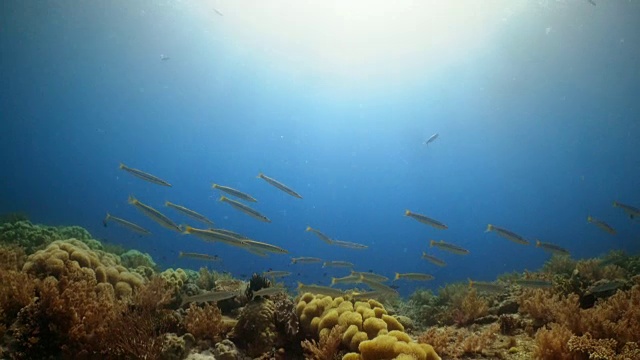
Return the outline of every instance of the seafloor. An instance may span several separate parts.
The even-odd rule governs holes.
[[[537,272],[503,274],[492,283],[460,283],[447,285],[436,292],[418,290],[406,300],[392,294],[375,294],[375,299],[362,298],[367,286],[336,296],[308,292],[299,294],[276,292],[272,295],[253,296],[260,289],[277,286],[277,282],[256,274],[247,282],[208,269],[159,269],[149,255],[96,241],[84,228],[35,225],[21,216],[4,216],[0,226],[0,359],[412,359],[640,359],[640,258],[613,251],[602,258],[574,260],[567,256],[554,256]],[[223,301],[199,303],[184,300],[206,292],[217,295],[234,294]]]

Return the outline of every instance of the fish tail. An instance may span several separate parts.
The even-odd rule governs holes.
[[[122,163],[119,164],[119,169],[124,169],[127,167]]]
[[[616,201],[613,201],[613,207],[618,207],[619,205],[620,204]]]
[[[331,285],[329,286],[332,286],[336,284],[337,282],[335,277],[332,277]]]
[[[471,281],[470,277],[468,280],[469,284],[469,288],[472,288],[474,283],[472,279]]]
[[[129,195],[128,199],[128,203],[131,204],[136,204],[138,202],[136,198],[132,195]]]
[[[411,214],[410,210],[406,209],[408,210],[405,210],[405,216],[407,216],[411,215]]]
[[[430,243],[430,247],[433,247],[436,242],[435,240],[430,240],[429,245]],[[424,254],[426,254],[425,252]]]
[[[587,222],[591,223],[593,220],[593,219],[589,214],[587,217]]]
[[[214,183],[212,183],[211,188],[217,188],[218,186],[218,184]]]
[[[193,230],[193,228],[187,225],[181,225],[181,226],[184,230],[183,229],[183,234],[191,234]]]
[[[540,247],[541,245],[541,243],[539,239],[534,240],[536,241],[536,247]]]
[[[225,196],[221,196],[219,199],[219,201],[225,201],[227,198]]]
[[[264,176],[264,174],[260,172],[257,176],[257,178],[263,178]]]
[[[181,258],[184,257],[184,252],[180,251],[179,253],[179,257]]]
[[[302,288],[304,284],[302,282],[298,281],[297,284],[297,289],[301,289]]]
[[[493,228],[494,228],[492,224],[488,224],[486,229],[485,232],[489,232],[493,230]]]
[[[307,226],[305,230],[307,232],[312,231],[312,228],[309,226]]]
[[[395,273],[394,281],[397,280],[401,279],[400,278],[400,273],[395,272],[397,273]]]
[[[166,206],[170,206],[171,203],[169,201],[165,201],[164,205]]]

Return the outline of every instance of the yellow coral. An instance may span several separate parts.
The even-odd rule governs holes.
[[[333,327],[337,324],[342,330],[341,344],[352,352],[345,355],[342,360],[393,359],[402,355],[401,359],[409,357],[419,360],[433,360],[440,359],[431,346],[413,342],[408,334],[404,333],[404,326],[395,318],[389,315],[383,305],[375,300],[351,302],[340,297],[333,299],[327,296],[315,296],[308,293],[301,295],[296,306],[296,313],[299,317],[301,327],[308,335],[317,336],[321,341],[329,336]],[[361,355],[355,352],[360,351]]]
[[[135,288],[142,286],[145,278],[136,273],[130,272],[124,267],[120,265],[117,256],[100,250],[93,250],[84,242],[74,239],[53,241],[47,248],[38,251],[28,257],[23,267],[23,272],[40,277],[52,276],[60,278],[74,272],[79,271],[95,278],[98,283],[110,283],[115,290],[116,296],[120,298],[130,296]]]

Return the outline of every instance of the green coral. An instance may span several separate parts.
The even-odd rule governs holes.
[[[146,267],[148,268],[155,269],[157,266],[150,255],[147,253],[143,253],[137,250],[133,249],[120,255],[121,263],[124,266],[130,268]]]
[[[42,225],[35,225],[28,221],[18,221],[16,222],[0,224],[0,243],[9,244],[15,244],[25,249],[28,254],[32,253],[39,248],[43,248],[54,241],[75,238],[89,245],[91,249],[99,250],[103,247],[97,240],[93,240],[89,232],[82,227],[74,226],[67,227],[63,226],[58,227]]]

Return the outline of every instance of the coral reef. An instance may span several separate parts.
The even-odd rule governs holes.
[[[87,244],[75,239],[57,240],[53,242],[43,250],[39,250],[27,258],[22,270],[26,273],[41,278],[52,276],[59,279],[78,269],[82,270],[96,279],[98,283],[109,283],[115,290],[117,297],[126,297],[132,294],[134,289],[141,286],[144,282],[143,277],[134,272],[130,272],[124,267],[119,264],[118,256],[99,250],[91,250]]]
[[[62,240],[72,238],[95,245],[96,241],[90,241],[92,238],[88,231],[83,228],[77,226],[63,227],[56,227],[41,225],[35,225],[28,221],[18,221],[0,224],[0,243],[17,245],[23,248],[27,254],[33,253],[36,249],[44,247],[56,240]]]
[[[191,304],[184,319],[184,326],[186,330],[198,339],[211,340],[215,342],[219,342],[222,339],[225,328],[222,319],[222,314],[216,305],[205,304],[203,307],[199,307],[194,303]]]
[[[143,267],[153,269],[157,267],[151,256],[147,253],[143,253],[137,250],[132,249],[121,254],[120,257],[122,265],[128,268],[134,268]]]
[[[306,359],[319,360],[333,360],[337,358],[339,353],[339,348],[341,343],[342,333],[340,326],[336,325],[331,330],[328,335],[324,337],[318,342],[315,340],[304,340],[301,344],[302,347],[307,354]]]
[[[437,357],[434,351],[428,349],[427,345],[419,345],[412,341],[404,331],[402,324],[395,318],[389,315],[383,305],[376,300],[360,301],[351,302],[341,297],[333,298],[329,296],[315,295],[306,292],[299,297],[296,309],[302,332],[313,339],[319,339],[321,345],[329,338],[336,327],[342,332],[341,345],[353,352],[344,356],[345,358],[356,359],[373,359],[377,356],[386,356],[393,353],[393,358],[402,354],[416,356],[420,359],[427,359],[427,353]],[[388,357],[377,357],[379,360]],[[387,334],[392,334],[389,339]],[[390,351],[387,347],[391,347]]]
[[[244,308],[235,326],[229,336],[239,346],[247,350],[247,354],[253,357],[259,356],[275,347],[279,346],[284,339],[279,339],[279,335],[276,329],[275,320],[275,304],[270,300],[262,297],[250,301]]]

